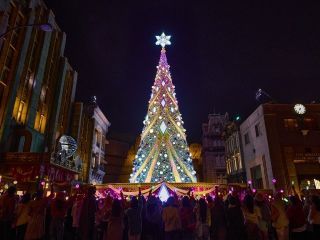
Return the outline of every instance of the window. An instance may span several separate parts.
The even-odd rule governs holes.
[[[227,159],[226,163],[227,173],[230,174],[231,172],[230,163],[230,159]]]
[[[4,83],[6,85],[8,84],[9,78],[8,80],[9,74],[9,67],[8,69],[5,65],[3,68],[2,76],[0,77],[0,81]]]
[[[239,170],[243,169],[242,168],[242,159],[240,154],[238,158]]]
[[[244,133],[244,139],[245,145],[249,144],[250,142],[249,136],[247,132],[245,135]]]
[[[294,130],[298,128],[298,124],[297,119],[291,119],[287,118],[289,119],[283,119],[284,127],[289,130]]]
[[[10,68],[12,66],[14,55],[14,49],[11,47],[9,47],[8,54],[7,54],[5,63],[6,67]]]
[[[305,153],[312,153],[312,149],[308,147],[309,148],[305,148]]]
[[[233,160],[234,170],[237,171],[238,170],[237,161],[237,157],[233,156]]]
[[[303,125],[304,128],[309,130],[313,130],[317,129],[317,124],[314,118],[304,118],[303,123],[304,127]]]
[[[2,103],[3,94],[4,95],[5,88],[0,82],[0,106],[4,105]]]
[[[259,123],[255,125],[255,131],[256,137],[259,137],[261,135],[260,124]]]
[[[237,134],[236,137],[236,148],[239,149],[239,138]]]
[[[252,182],[254,188],[259,189],[263,189],[263,184],[262,177],[261,166],[259,165],[250,169],[251,170]]]
[[[19,122],[21,122],[21,119],[24,107],[24,102],[22,101],[21,100],[18,107],[18,111],[16,120]]]

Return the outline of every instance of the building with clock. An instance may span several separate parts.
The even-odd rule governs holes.
[[[292,185],[298,190],[315,188],[315,181],[320,179],[320,104],[262,104],[240,125],[240,133],[243,144],[243,151],[244,163],[246,170],[247,179],[252,181],[253,188],[282,189],[289,193]]]

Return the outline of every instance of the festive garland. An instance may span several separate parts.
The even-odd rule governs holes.
[[[149,186],[145,189],[141,190],[141,194],[145,196],[147,196],[151,190],[151,193],[155,193],[161,186],[163,184],[169,189],[173,192],[174,192],[179,196],[187,195],[190,190],[187,190],[179,188],[167,182],[161,182],[154,186],[149,187]],[[106,186],[106,188],[111,190],[115,193],[119,195],[122,193],[125,196],[136,196],[140,193],[136,189],[136,188],[141,186],[135,185],[134,191],[122,191],[122,187],[110,184]],[[199,191],[192,190],[194,191],[192,191],[194,195],[205,195],[215,191],[215,187],[211,187],[211,188],[205,190]],[[132,187],[132,186],[133,185],[129,186]],[[98,188],[101,189],[101,187]]]

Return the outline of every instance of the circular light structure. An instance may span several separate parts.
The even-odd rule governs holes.
[[[63,135],[62,135],[59,140],[58,152],[60,155],[63,151],[64,152],[67,158],[73,156],[77,149],[77,143],[71,136]]]

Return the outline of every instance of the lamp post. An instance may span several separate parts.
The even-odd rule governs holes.
[[[0,40],[9,33],[17,29],[29,27],[37,27],[41,29],[43,31],[47,32],[51,32],[53,30],[53,26],[49,23],[36,23],[34,24],[29,24],[17,26],[14,27],[9,29],[5,32],[0,35]]]

